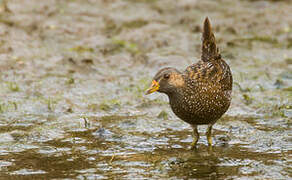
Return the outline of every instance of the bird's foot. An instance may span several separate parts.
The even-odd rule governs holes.
[[[195,141],[195,138],[194,140],[191,144],[191,148],[189,149],[193,150],[196,149],[197,142],[198,140]]]
[[[212,125],[209,125],[207,129],[206,135],[207,137],[208,145],[211,146],[212,146],[212,133],[211,135],[212,129]]]
[[[196,146],[199,139],[199,135],[198,137],[196,133],[195,136],[193,138],[193,142],[191,144],[191,150],[196,149]]]
[[[197,129],[197,125],[192,125],[193,131],[193,142],[191,144],[191,150],[195,149],[198,141],[199,139],[199,134]]]
[[[212,136],[211,135],[207,135],[208,146],[212,146]]]

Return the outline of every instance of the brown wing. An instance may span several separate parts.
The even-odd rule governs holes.
[[[218,49],[216,45],[215,38],[214,34],[213,34],[210,22],[207,17],[204,22],[204,25],[202,37],[202,52],[201,61],[188,67],[185,72],[187,77],[188,81],[190,81],[193,86],[204,83],[204,87],[217,88],[224,90],[232,90],[232,77],[230,69],[226,62],[222,59]]]
[[[200,84],[197,83],[204,83],[206,88],[207,87],[215,87],[219,88],[223,90],[231,90],[232,88],[232,77],[231,72],[229,67],[225,61],[221,59],[220,59],[215,62],[207,62],[199,61],[199,62],[188,67],[187,68],[184,73],[187,79],[192,82],[190,85],[195,87],[190,88],[194,88]]]

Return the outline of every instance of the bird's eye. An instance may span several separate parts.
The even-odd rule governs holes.
[[[167,79],[169,79],[170,75],[171,74],[164,74],[164,78]]]

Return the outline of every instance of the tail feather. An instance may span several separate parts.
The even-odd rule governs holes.
[[[220,55],[219,51],[216,45],[214,33],[213,35],[212,30],[210,22],[207,16],[204,22],[203,32],[202,37],[202,54],[201,59],[206,62],[207,61],[213,61],[219,58],[221,58]]]

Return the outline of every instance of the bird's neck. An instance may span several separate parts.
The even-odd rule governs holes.
[[[172,91],[167,93],[167,94],[169,98],[169,100],[171,103],[174,102],[183,100],[183,89],[181,88],[176,88],[176,89]]]

